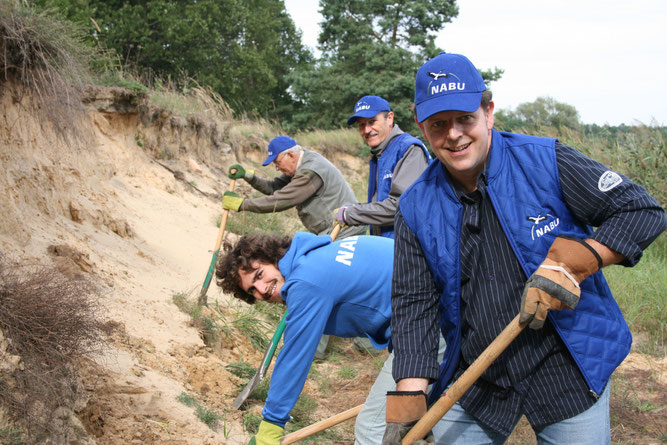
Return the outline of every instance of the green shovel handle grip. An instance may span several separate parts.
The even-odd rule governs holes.
[[[281,338],[286,327],[286,323],[287,311],[286,311],[281,320],[273,336],[271,341],[271,345],[269,351],[263,364],[264,367],[268,367],[277,346]]]

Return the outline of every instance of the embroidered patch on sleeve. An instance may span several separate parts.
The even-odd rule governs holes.
[[[614,188],[619,185],[622,181],[622,177],[618,174],[612,171],[605,171],[599,179],[598,184],[599,191],[606,192]]]

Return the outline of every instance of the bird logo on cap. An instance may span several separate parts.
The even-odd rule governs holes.
[[[439,71],[438,73],[432,72],[426,73],[434,79],[429,82],[427,87],[428,95],[435,94],[445,91],[454,90],[465,90],[465,82],[462,82],[460,77],[455,74],[450,72],[446,73]],[[459,82],[455,84],[451,83],[447,84],[448,83],[443,82],[435,86],[435,90],[431,90],[431,87],[434,82],[436,82],[442,78],[446,79],[451,77],[456,78]]]
[[[427,74],[435,79],[433,80],[437,80],[441,77],[446,78],[450,75],[446,73],[438,73],[430,72]]]

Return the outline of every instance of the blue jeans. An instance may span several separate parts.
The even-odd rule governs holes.
[[[538,445],[611,445],[610,429],[609,402],[610,385],[608,383],[599,400],[589,409],[571,418],[545,426],[535,430]],[[463,445],[499,445],[505,443],[507,437],[477,422],[472,416],[468,415],[457,402],[432,429],[436,440],[436,444]],[[515,424],[519,422],[520,416],[516,420]]]
[[[396,384],[392,376],[392,366],[394,354],[391,352],[386,360],[368,395],[363,408],[356,419],[355,428],[355,445],[380,445],[383,437],[386,424],[385,418],[386,398],[387,391],[394,391],[396,388]],[[441,361],[443,357],[446,344],[444,338],[440,336],[439,343],[438,360]]]

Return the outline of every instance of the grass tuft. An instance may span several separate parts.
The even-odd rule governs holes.
[[[19,2],[3,0],[0,4],[0,80],[16,82],[25,89],[13,91],[15,101],[21,101],[26,92],[35,92],[40,104],[34,104],[34,108],[51,123],[56,131],[65,138],[70,134],[81,137],[75,126],[71,125],[74,117],[82,116],[81,97],[82,87],[90,81],[91,75],[89,67],[95,55],[94,50],[84,43],[84,32],[80,27],[67,21],[52,10],[41,11],[31,6],[27,6]]]
[[[207,425],[211,429],[215,431],[217,429],[221,416],[218,414],[202,405],[196,398],[183,391],[177,398],[178,401],[186,406],[194,408],[196,413],[197,418]]]

